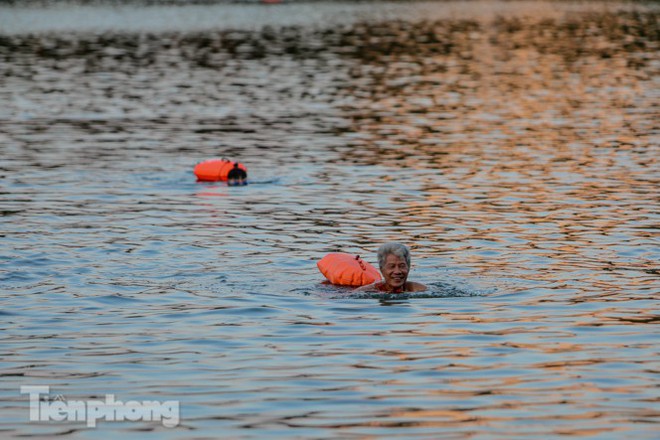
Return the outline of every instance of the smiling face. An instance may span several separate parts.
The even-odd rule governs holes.
[[[409,272],[409,268],[404,258],[398,256],[393,254],[388,254],[381,269],[382,274],[384,278],[384,286],[388,291],[397,292],[403,291]]]

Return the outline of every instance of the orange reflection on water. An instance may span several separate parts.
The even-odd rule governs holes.
[[[649,242],[647,228],[653,216],[653,197],[660,181],[654,172],[660,152],[648,129],[649,119],[638,115],[654,107],[653,61],[657,42],[646,39],[645,19],[633,14],[604,13],[570,18],[500,18],[494,21],[426,22],[412,29],[400,23],[385,23],[356,56],[362,56],[365,65],[353,68],[350,91],[354,98],[344,109],[353,120],[351,149],[345,151],[343,160],[414,170],[422,183],[420,196],[398,210],[402,221],[423,227],[426,232],[415,237],[421,252],[430,247],[449,251],[457,263],[482,268],[484,273],[505,273],[515,270],[515,253],[532,251],[541,257],[532,275],[537,279],[549,279],[570,268],[621,265],[628,259],[595,243],[611,240],[631,246]],[[644,272],[657,266],[654,261],[635,262],[644,283]],[[481,240],[500,248],[499,254],[478,252]],[[594,287],[612,290],[616,281],[594,279]],[[408,51],[391,50],[410,41],[416,42]],[[448,250],[448,242],[463,243]]]

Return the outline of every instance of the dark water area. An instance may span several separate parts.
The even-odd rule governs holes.
[[[315,3],[275,5],[0,7],[0,325],[0,437],[127,438],[442,438],[658,438],[659,172],[659,7],[646,3],[493,2]],[[112,393],[122,400],[179,400],[181,424],[173,429],[156,422],[101,422],[94,430],[79,422],[30,422],[27,395],[19,393],[21,385],[45,385],[69,399],[86,400]],[[410,245],[414,256],[410,279],[430,285],[428,292],[402,295],[355,294],[351,289],[325,285],[315,263],[328,252],[354,252],[374,264],[377,246],[392,239]],[[211,157],[231,157],[247,165],[251,184],[241,187],[195,182],[193,165]]]

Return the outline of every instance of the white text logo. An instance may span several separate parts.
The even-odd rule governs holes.
[[[30,406],[30,421],[65,421],[86,422],[88,427],[95,427],[98,420],[113,421],[161,421],[164,426],[169,428],[179,426],[179,401],[160,402],[156,401],[130,401],[124,402],[116,400],[114,394],[105,394],[105,400],[67,400],[62,396],[58,396],[54,399],[42,399],[42,396],[47,396],[50,390],[50,386],[21,386],[21,394],[29,394]]]

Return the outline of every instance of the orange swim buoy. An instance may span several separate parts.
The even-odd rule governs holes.
[[[210,159],[200,163],[195,166],[193,171],[199,181],[226,181],[228,173],[234,166],[236,162],[225,159]],[[247,168],[242,164],[238,163],[239,168],[247,172]]]
[[[370,284],[381,279],[380,274],[376,268],[356,255],[352,255],[347,253],[330,253],[317,262],[317,266],[321,273],[333,284],[348,286],[361,286]]]

